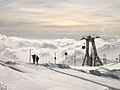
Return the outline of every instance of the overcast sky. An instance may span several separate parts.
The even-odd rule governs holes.
[[[10,35],[26,35],[31,33],[35,34],[42,33],[88,33],[102,33],[115,34],[120,36],[120,0],[0,0],[0,33]]]

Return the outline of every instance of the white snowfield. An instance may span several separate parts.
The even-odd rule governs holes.
[[[71,69],[62,69],[55,67],[49,67],[49,68],[39,65],[34,65],[22,62],[16,63],[10,61],[8,62],[1,61],[0,64],[0,73],[1,71],[0,78],[0,83],[2,83],[7,86],[7,90],[120,90],[120,79],[116,79],[103,77],[93,75],[79,71],[78,71]],[[120,66],[120,64],[117,64],[117,66]],[[114,67],[111,69],[115,68],[115,64]],[[89,67],[88,68],[89,70]]]
[[[82,46],[86,45],[84,40],[82,40],[78,41],[73,39],[68,39],[64,38],[64,39],[43,40],[30,40],[14,37],[8,37],[4,35],[0,35],[0,85],[4,86],[7,86],[7,90],[120,90],[120,63],[116,63],[116,58],[118,58],[120,50],[120,39],[118,38],[111,39],[111,38],[100,39],[96,39],[96,43],[98,51],[100,58],[103,58],[103,54],[105,54],[107,58],[107,62],[105,66],[97,67],[85,67],[87,66],[82,67],[81,65],[83,57],[85,50],[82,50]],[[40,58],[39,63],[41,64],[51,62],[49,63],[53,63],[54,54],[56,53],[57,59],[57,63],[63,63],[63,61],[68,65],[74,65],[73,63],[74,61],[72,56],[76,55],[76,65],[78,66],[73,66],[69,69],[63,69],[56,67],[46,67],[42,65],[33,65],[28,63],[29,61],[30,53],[30,49],[32,50],[32,54],[37,54]],[[68,53],[68,56],[66,61],[64,55],[66,49]],[[1,86],[0,87],[1,90]]]

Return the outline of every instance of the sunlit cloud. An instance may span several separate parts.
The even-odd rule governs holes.
[[[32,8],[28,7],[30,8],[21,8],[18,10],[28,13],[32,13],[35,14],[33,13],[37,14],[36,13],[40,14],[44,14],[46,12],[47,14],[47,10],[38,8]]]
[[[17,34],[18,30],[24,32],[53,32],[51,31],[58,32],[73,32],[71,33],[80,32],[109,32],[110,28],[112,32],[113,33],[117,31],[120,33],[119,29],[120,27],[120,4],[119,6],[120,1],[118,0],[91,0],[56,0],[52,1],[48,0],[21,0],[19,1],[17,0],[3,1],[4,0],[0,1],[0,32],[5,32],[7,33],[8,31],[12,33],[12,32],[16,32]],[[104,31],[103,29],[104,27]]]

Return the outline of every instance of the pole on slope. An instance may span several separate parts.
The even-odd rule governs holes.
[[[67,55],[68,55],[67,51],[65,49],[65,61],[67,59]]]
[[[119,57],[119,61],[118,61],[120,64],[120,54]]]
[[[116,63],[118,63],[118,58],[116,58]]]
[[[29,63],[31,63],[31,50],[30,48],[29,57]]]
[[[103,54],[103,61],[106,66],[107,63],[107,58],[106,54]]]
[[[54,63],[56,66],[56,58],[57,60],[56,56],[56,52],[54,55]]]

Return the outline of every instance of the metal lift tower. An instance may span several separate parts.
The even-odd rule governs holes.
[[[89,66],[98,66],[103,65],[103,64],[99,57],[97,53],[97,51],[95,43],[95,38],[101,38],[99,36],[89,35],[90,36],[86,36],[81,39],[81,40],[85,39],[86,41],[86,51],[85,56],[83,60],[82,66],[86,65],[85,64]],[[92,51],[90,55],[89,51],[90,41],[92,45]]]

